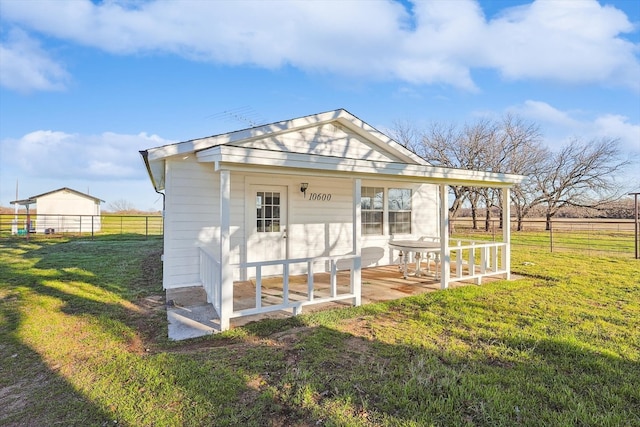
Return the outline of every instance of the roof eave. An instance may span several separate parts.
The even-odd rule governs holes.
[[[509,187],[521,183],[526,176],[492,172],[438,167],[429,165],[423,165],[341,158],[317,155],[264,150],[231,146],[218,146],[198,153],[197,157],[200,162],[213,162],[217,171],[224,168],[248,171],[258,169],[266,171],[273,168],[303,171],[315,171],[314,173],[325,175],[356,176],[383,176],[388,179],[419,182],[440,183],[451,185],[460,185],[490,187]]]

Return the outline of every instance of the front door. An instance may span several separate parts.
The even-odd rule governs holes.
[[[287,235],[287,186],[273,186],[251,185],[251,189],[248,212],[250,217],[248,226],[247,253],[248,262],[279,260],[286,259],[287,255],[286,239]],[[263,267],[262,272],[264,276],[282,274],[282,265]]]

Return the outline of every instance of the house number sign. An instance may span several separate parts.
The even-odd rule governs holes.
[[[310,193],[309,198],[310,201],[330,201],[332,195],[329,193]]]

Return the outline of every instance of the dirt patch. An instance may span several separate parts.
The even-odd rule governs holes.
[[[305,336],[310,334],[314,328],[307,326],[299,326],[301,327],[296,327],[280,332],[273,334],[270,338],[286,346],[290,346],[299,341]]]
[[[135,313],[131,318],[132,325],[137,332],[136,336],[128,343],[129,351],[139,354],[146,353],[160,341],[163,341],[166,334],[166,314],[165,299],[164,295],[153,295],[140,298],[133,303],[134,308],[131,313]]]
[[[141,262],[139,267],[141,272],[131,285],[136,289],[143,293],[154,293],[161,289],[162,285],[162,265],[161,258],[163,251],[161,250],[149,253]]]

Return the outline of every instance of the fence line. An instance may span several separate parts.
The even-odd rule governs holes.
[[[27,238],[44,236],[49,237],[84,237],[107,236],[127,236],[133,238],[161,237],[163,233],[163,219],[161,215],[123,215],[113,214],[91,215],[77,215],[33,214],[20,213],[16,214],[0,214],[0,238],[21,237]]]
[[[634,256],[634,246],[636,239],[634,219],[582,219],[552,218],[549,230],[545,219],[536,218],[534,219],[525,219],[522,224],[522,230],[517,232],[515,221],[511,220],[511,231],[512,246],[516,247],[520,246],[547,250],[551,252],[568,251],[580,252],[586,255],[599,255]],[[458,218],[452,221],[454,236],[479,238],[497,241],[501,241],[502,237],[499,218],[491,219],[489,223],[489,230],[485,229],[485,218],[477,220],[478,229],[472,229],[472,218]]]
[[[513,246],[536,248],[551,251],[574,251],[589,255],[603,255],[634,256],[635,241],[638,237],[635,233],[635,222],[631,219],[578,219],[552,218],[550,230],[546,229],[546,220],[538,218],[523,220],[522,231],[517,231],[515,221],[511,221],[512,230],[511,235]],[[84,237],[107,236],[138,238],[163,237],[163,217],[159,215],[131,215],[103,214],[99,216],[83,215],[44,215],[19,213],[19,214],[0,214],[0,238],[64,237]],[[494,218],[489,221],[489,231],[485,230],[485,218],[477,220],[478,229],[473,229],[471,218],[453,219],[453,237],[479,239],[501,242],[502,236],[499,219]]]

